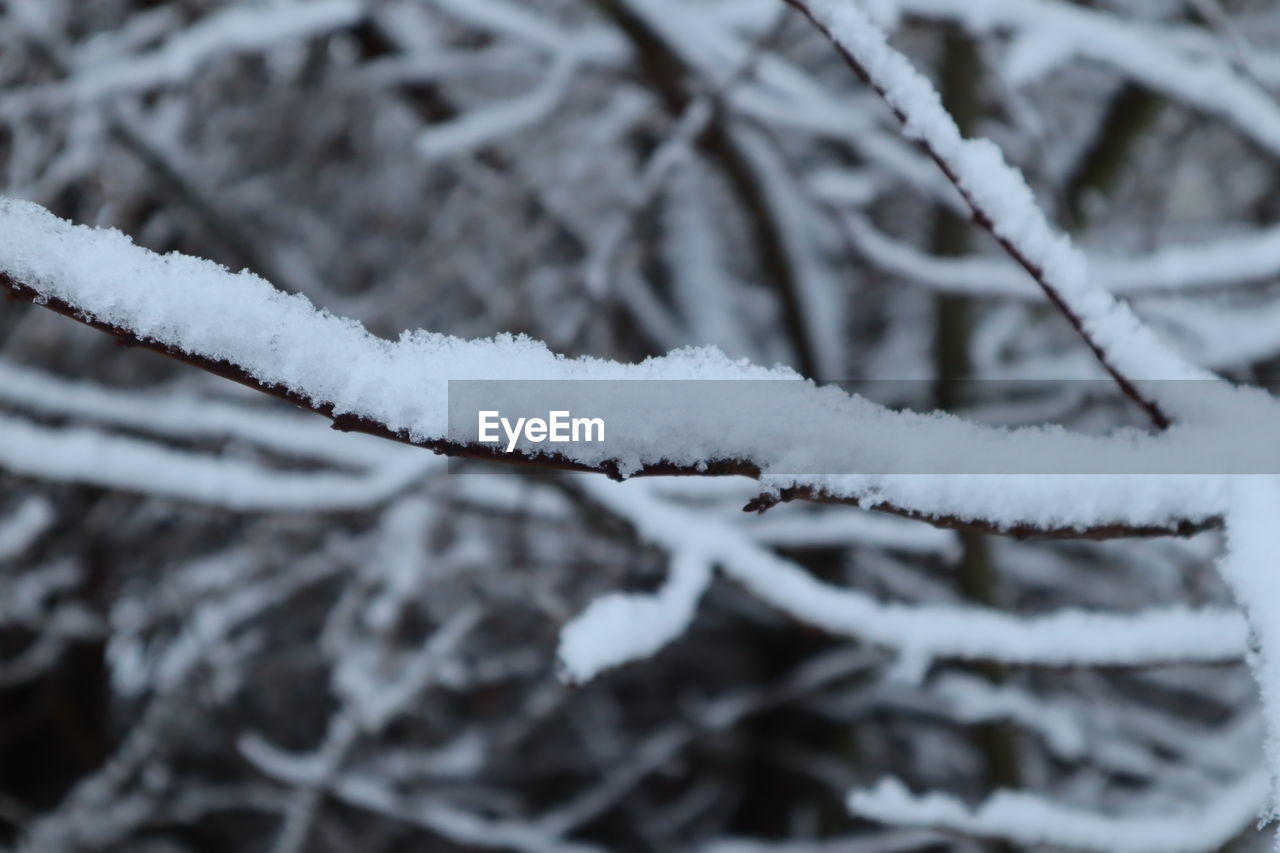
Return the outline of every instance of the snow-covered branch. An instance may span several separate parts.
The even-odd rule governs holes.
[[[1246,652],[1245,626],[1239,614],[1229,609],[1168,609],[1136,614],[1066,612],[1025,619],[974,607],[910,606],[881,602],[862,592],[823,583],[786,558],[751,541],[743,532],[689,509],[654,500],[648,481],[614,484],[601,480],[581,479],[592,498],[632,524],[642,540],[661,546],[672,554],[671,578],[655,596],[609,596],[595,603],[563,631],[559,656],[571,677],[583,681],[610,667],[652,654],[684,633],[708,581],[705,565],[711,563],[762,601],[803,623],[896,651],[907,672],[922,673],[937,659],[995,660],[1007,663],[1058,666],[1137,666],[1176,662],[1220,662],[1240,659]]]
[[[262,8],[237,7],[225,9],[168,38],[160,47],[134,56],[104,56],[99,52],[75,61],[68,80],[3,93],[0,97],[0,115],[12,116],[27,111],[54,109],[180,83],[213,59],[276,47],[280,44],[312,38],[355,23],[366,14],[364,0],[315,0],[305,3],[288,3]]]
[[[930,83],[913,68],[906,58],[888,45],[884,35],[855,4],[836,0],[786,0],[809,17],[829,37],[856,72],[883,97],[903,123],[905,132],[923,146],[968,203],[975,218],[1041,287],[1050,301],[1062,312],[1125,393],[1139,404],[1158,427],[1168,426],[1172,418],[1167,405],[1142,388],[1141,379],[1206,379],[1210,376],[1187,361],[1149,331],[1127,307],[1089,279],[1086,258],[1049,224],[1020,173],[1006,163],[999,149],[987,140],[965,140]]]
[[[1205,792],[1194,810],[1138,815],[1110,816],[1059,806],[1034,795],[1003,791],[973,810],[953,798],[938,794],[914,796],[895,780],[884,780],[876,787],[851,793],[848,804],[853,813],[898,826],[944,830],[1023,845],[1042,845],[1101,853],[1209,853],[1230,841],[1254,821],[1266,795],[1266,776],[1254,773],[1223,789]]]
[[[1081,471],[1110,463],[1120,469],[1137,459],[1156,472],[1205,442],[1220,442],[1225,425],[1214,423],[1137,443],[1033,429],[1009,431],[883,409],[866,401],[809,387],[788,370],[757,368],[710,350],[685,350],[635,365],[559,357],[537,342],[511,336],[472,342],[421,331],[403,334],[393,343],[373,336],[359,324],[316,309],[302,296],[286,296],[250,273],[233,274],[195,258],[153,255],[118,234],[71,226],[33,205],[10,201],[0,207],[0,281],[12,294],[79,320],[129,343],[154,350],[332,418],[336,428],[397,440],[451,455],[606,473],[612,477],[660,474],[734,474],[758,478],[768,491],[747,506],[756,510],[797,498],[848,502],[949,526],[1023,535],[1095,538],[1194,532],[1220,518],[1218,492],[1192,478],[1099,476],[1092,482],[1093,502],[1071,506],[1077,490],[1072,476],[1006,477],[979,474],[918,478],[895,475],[790,475],[798,457],[794,431],[724,431],[721,411],[668,412],[665,432],[682,436],[679,447],[662,440],[663,424],[605,455],[581,443],[559,454],[498,454],[492,446],[450,437],[447,422],[447,386],[450,379],[794,380],[793,415],[807,409],[809,464],[823,463],[835,471],[892,465],[906,450],[919,470],[946,471],[951,447],[964,446],[978,458],[1000,459],[1011,470],[1035,471],[1038,459],[1079,457]],[[56,434],[32,435],[15,422],[7,427],[28,442],[50,442]],[[28,472],[45,457],[23,454],[11,463]],[[82,449],[100,440],[79,432],[62,436]],[[768,424],[775,401],[767,401],[763,412],[742,414]],[[133,483],[135,466],[128,466],[117,484]],[[843,438],[852,432],[860,436],[855,446]]]

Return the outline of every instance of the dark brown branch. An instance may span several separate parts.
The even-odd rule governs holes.
[[[285,386],[261,381],[235,363],[186,352],[153,339],[140,337],[131,330],[90,317],[73,305],[46,295],[0,271],[0,285],[12,299],[31,302],[114,337],[120,344],[150,350],[329,418],[337,430],[362,433],[427,449],[453,458],[476,459],[532,468],[599,473],[616,480],[626,479],[618,462],[611,460],[592,467],[555,453],[526,454],[521,452],[503,453],[490,445],[456,442],[445,439],[417,440],[374,419],[349,413],[336,413],[331,402],[314,401]],[[1133,537],[1189,536],[1219,524],[1217,519],[1202,521],[1171,519],[1168,525],[1144,525],[1106,524],[1083,528],[1065,527],[1044,529],[1025,524],[1004,526],[987,521],[948,516],[933,516],[887,503],[865,504],[857,498],[830,495],[815,487],[793,487],[776,494],[759,495],[744,507],[745,511],[764,512],[776,504],[796,500],[857,506],[925,522],[937,527],[1010,536],[1023,539],[1057,539],[1102,540]],[[681,465],[665,462],[647,465],[627,476],[742,476],[758,480],[762,475],[759,465],[749,460],[717,459],[698,465]]]
[[[959,192],[971,211],[974,222],[989,233],[1007,254],[1028,272],[1039,285],[1055,308],[1065,317],[1123,393],[1141,407],[1157,429],[1166,429],[1172,421],[1158,403],[1144,396],[1129,378],[1112,364],[1105,349],[1095,341],[1084,327],[1082,320],[1066,303],[1062,296],[1047,279],[1042,268],[1027,257],[1020,248],[996,231],[993,220],[976,202],[963,185],[951,164],[925,140],[917,140],[917,144],[938,167],[947,179]],[[854,73],[886,102],[900,123],[907,125],[907,116],[889,101],[886,90],[876,82],[862,64],[809,9],[805,0],[782,0],[808,18],[817,29],[831,42]]]
[[[953,410],[964,401],[961,386],[952,380],[969,378],[972,372],[971,355],[975,306],[970,296],[943,294],[936,298],[933,357],[934,363],[934,403],[939,410]],[[977,41],[956,24],[943,27],[940,72],[940,93],[944,108],[952,115],[960,132],[966,136],[976,130],[985,113],[983,58]],[[1007,719],[979,722],[972,731],[973,743],[983,758],[985,782],[989,790],[1023,788],[1020,747],[1015,728]],[[988,536],[971,532],[959,532],[960,558],[954,572],[958,589],[967,600],[988,608],[1002,608],[1000,575]],[[935,210],[930,249],[935,256],[960,257],[970,253],[971,225],[946,205],[939,204]],[[968,669],[991,685],[1002,685],[1006,679],[1006,669],[994,660],[963,664]],[[994,853],[1014,853],[1008,845],[996,845]]]
[[[1088,203],[1094,197],[1106,194],[1116,185],[1140,141],[1158,119],[1165,105],[1164,99],[1155,92],[1135,83],[1127,83],[1109,100],[1099,131],[1071,169],[1066,185],[1066,202],[1073,228],[1078,231],[1085,229],[1089,219]]]

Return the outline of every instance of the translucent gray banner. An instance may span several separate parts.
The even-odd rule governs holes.
[[[1269,388],[1241,389],[1209,381],[1142,382],[1142,394],[1164,401],[1171,410],[1187,416],[1159,432],[1144,421],[1144,413],[1107,381],[854,381],[822,384],[781,380],[674,381],[658,380],[478,380],[449,382],[448,437],[452,443],[482,448],[501,462],[503,455],[548,456],[589,466],[615,468],[624,474],[663,462],[682,468],[741,459],[773,474],[813,475],[942,474],[1060,474],[1227,475],[1280,473],[1280,401],[1272,402]],[[933,412],[937,399],[952,401],[954,413]]]

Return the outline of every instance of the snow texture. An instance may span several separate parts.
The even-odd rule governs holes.
[[[922,674],[935,659],[994,660],[1018,664],[1065,665],[1133,665],[1165,661],[1220,661],[1240,659],[1246,652],[1246,627],[1238,612],[1220,608],[1191,609],[1176,607],[1137,613],[1063,612],[1037,617],[1017,617],[984,608],[934,605],[915,606],[882,602],[862,592],[821,582],[791,560],[751,540],[743,531],[686,507],[675,506],[652,497],[652,483],[640,480],[619,484],[597,477],[581,476],[580,485],[596,501],[632,524],[640,538],[675,555],[699,554],[762,601],[808,625],[891,649],[904,661],[904,672]],[[564,631],[559,653],[568,675],[579,679],[659,649],[684,630],[705,582],[702,574],[687,562],[657,596],[610,596],[598,608],[593,605]]]
[[[1216,290],[1263,281],[1280,274],[1280,227],[1273,226],[1248,233],[1235,234],[1196,244],[1166,245],[1146,255],[1123,257],[1095,255],[1088,262],[1095,283],[1117,294],[1131,296],[1201,290]],[[929,256],[916,248],[885,235],[860,216],[850,214],[845,217],[848,232],[867,259],[886,270],[935,290],[981,296],[1021,299],[1038,299],[1042,297],[1022,269],[1003,258],[974,257],[946,258]]]
[[[1237,480],[1235,499],[1227,516],[1227,551],[1218,569],[1229,584],[1248,618],[1254,650],[1249,659],[1260,690],[1268,724],[1266,757],[1271,776],[1271,791],[1266,813],[1271,820],[1280,815],[1280,576],[1277,572],[1277,560],[1280,553],[1277,521],[1280,517],[1280,486],[1273,477],[1248,477]]]
[[[559,658],[567,676],[574,681],[587,681],[606,669],[633,660],[648,658],[685,632],[695,615],[697,603],[711,580],[711,569],[705,557],[691,551],[680,551],[672,557],[669,579],[655,595],[613,594],[600,597],[561,631]]]
[[[851,792],[847,804],[854,814],[889,824],[954,831],[975,836],[1003,840],[1020,845],[1044,845],[1105,853],[1205,853],[1219,848],[1253,822],[1266,796],[1265,774],[1253,774],[1218,792],[1204,792],[1199,811],[1193,809],[1167,814],[1112,816],[1084,812],[1052,804],[1033,794],[1001,791],[974,810],[948,795],[934,794],[914,796],[898,780],[884,779],[875,788]]]
[[[975,425],[950,416],[893,412],[831,387],[815,388],[787,369],[756,367],[709,349],[686,349],[631,365],[590,358],[566,359],[527,337],[512,336],[470,341],[419,330],[390,341],[373,336],[357,322],[317,309],[301,295],[285,295],[249,272],[232,274],[213,264],[180,255],[156,256],[118,233],[71,226],[29,202],[0,203],[0,268],[46,297],[59,298],[91,317],[185,352],[234,364],[264,384],[282,386],[320,406],[368,417],[417,442],[448,437],[448,381],[462,379],[551,380],[779,380],[772,391],[729,422],[711,406],[673,407],[659,418],[623,387],[602,396],[609,410],[592,413],[617,423],[645,423],[629,443],[559,445],[568,457],[592,466],[615,460],[624,474],[664,461],[692,466],[714,459],[748,459],[760,468],[768,491],[801,484],[873,505],[885,502],[921,513],[987,521],[997,526],[1085,527],[1098,524],[1171,525],[1179,521],[1202,522],[1219,517],[1226,487],[1224,477],[1098,475],[1085,482],[1059,471],[1182,471],[1190,458],[1212,471],[1239,471],[1244,464],[1280,472],[1280,450],[1261,440],[1277,422],[1276,409],[1266,396],[1197,382],[1192,405],[1201,410],[1207,401],[1233,416],[1228,421],[1180,425],[1154,437],[1135,432],[1103,437],[1073,434],[1059,428],[1002,429]],[[162,457],[184,472],[157,492],[175,496],[189,492],[188,482],[206,482],[197,500],[224,500],[241,509],[260,505],[268,493],[275,505],[343,504],[339,478],[331,497],[283,477],[256,500],[236,496],[234,465],[214,471],[194,455],[163,449],[145,454],[132,440],[81,429],[39,431],[7,417],[0,426],[14,437],[0,452],[16,471],[145,490],[147,475]],[[348,493],[347,504],[363,505],[391,494],[405,480],[393,471]],[[788,475],[804,470],[887,472],[880,474]],[[69,453],[102,457],[102,465],[76,465]],[[1042,475],[983,474],[988,470]],[[902,471],[940,472],[903,477]]]
[[[107,57],[78,66],[68,81],[34,87],[9,93],[0,99],[0,112],[10,114],[30,109],[47,109],[70,102],[84,102],[181,82],[214,58],[259,50],[288,41],[301,41],[320,33],[348,26],[365,14],[365,4],[360,0],[309,0],[309,2],[285,2],[259,8],[239,7],[225,9],[207,17],[152,51],[128,58]]]
[[[903,11],[958,22],[974,33],[1012,29],[1020,32],[1041,34],[1038,44],[1052,43],[1052,49],[1039,57],[1043,64],[1029,68],[1024,60],[1014,66],[1015,78],[1045,73],[1053,65],[1078,56],[1118,71],[1129,79],[1197,109],[1230,122],[1259,145],[1274,154],[1280,151],[1280,110],[1272,96],[1235,69],[1210,43],[1208,51],[1202,39],[1197,39],[1199,50],[1192,51],[1160,36],[1156,28],[1121,19],[1115,15],[1054,0],[971,0],[962,4],[949,0],[900,0]],[[839,0],[821,0],[851,8],[853,4]]]
[[[11,472],[57,482],[86,484],[244,511],[280,511],[311,512],[346,511],[380,505],[417,480],[439,462],[426,454],[406,465],[381,467],[362,474],[326,473],[284,473],[236,459],[182,450],[85,427],[48,428],[9,416],[0,416],[0,465]]]
[[[1048,222],[1021,174],[1006,163],[998,147],[986,139],[965,140],[934,89],[904,56],[888,45],[884,35],[854,3],[838,0],[800,0],[802,5],[835,41],[855,59],[887,102],[902,116],[906,134],[924,144],[952,172],[957,186],[974,210],[989,218],[993,232],[1016,248],[1023,258],[1039,270],[1044,280],[1081,324],[1084,333],[1105,355],[1112,367],[1129,379],[1208,379],[1210,375],[1184,359],[1148,330],[1125,304],[1091,281],[1085,257],[1064,235],[1056,232]]]
[[[37,495],[25,500],[6,516],[0,519],[0,562],[17,557],[38,539],[54,522],[56,517],[53,505],[45,498]]]

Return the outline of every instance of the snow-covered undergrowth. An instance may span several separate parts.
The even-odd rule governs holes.
[[[1117,465],[1145,454],[1186,453],[1181,441],[1223,436],[1221,425],[1176,426],[1160,434],[1087,437],[1047,428],[1001,430],[946,417],[895,413],[837,391],[816,388],[787,371],[754,367],[706,350],[681,352],[635,365],[555,356],[542,344],[516,336],[474,342],[418,331],[389,342],[246,273],[233,274],[200,259],[150,254],[119,234],[73,226],[28,203],[7,201],[0,205],[0,269],[45,298],[69,303],[85,316],[189,354],[234,364],[265,385],[280,385],[318,406],[371,418],[418,441],[445,438],[448,379],[792,379],[797,392],[792,410],[825,425],[828,439],[856,433],[856,452],[887,455],[895,445],[999,447],[1006,454],[1116,454]],[[686,631],[715,567],[762,600],[809,624],[893,650],[908,672],[924,673],[937,658],[1057,665],[1126,665],[1239,659],[1246,651],[1244,624],[1234,612],[1177,608],[1134,614],[1067,612],[1032,619],[962,608],[885,606],[858,592],[828,586],[720,523],[646,497],[649,482],[636,482],[625,496],[602,478],[584,475],[583,487],[671,555],[672,577],[656,595],[607,595],[565,628],[560,654],[566,673],[578,681],[657,651]],[[826,494],[882,501],[925,515],[949,515],[1007,525],[1167,524],[1226,517],[1233,545],[1226,576],[1260,620],[1275,597],[1273,586],[1258,580],[1273,533],[1240,490],[1254,478],[1181,475],[848,475],[770,478],[769,468],[796,452],[788,419],[772,423],[755,435],[717,429],[716,418],[687,411],[660,414],[663,424],[647,441],[622,449],[622,471],[668,460],[690,465],[708,459],[748,459],[760,466],[764,483],[817,486]],[[379,499],[420,474],[413,466],[388,465],[384,482],[332,475],[255,476],[229,460],[201,461],[132,447],[130,439],[81,431],[47,431],[2,420],[6,468],[56,479],[89,479],[118,487],[233,506],[323,509],[330,494],[336,509]],[[911,811],[909,800],[855,795],[854,807],[881,819],[1025,838],[1006,818],[1011,800],[967,817],[960,811]],[[30,375],[8,367],[13,376],[4,392],[39,409],[73,404],[105,420],[137,419],[136,409],[76,388],[58,404]],[[838,464],[858,465],[860,457],[841,459],[838,441],[821,442],[822,431],[801,430]],[[1264,645],[1258,671],[1265,697],[1272,693],[1271,656]],[[201,430],[228,416],[211,408]],[[1069,835],[1080,846],[1092,846],[1077,826]],[[638,417],[625,409],[601,413],[608,418]],[[575,462],[600,463],[574,446]],[[165,409],[155,411],[156,427],[165,429]],[[1201,849],[1191,836],[1180,849]],[[1236,523],[1235,506],[1250,509]]]
[[[1126,853],[1215,850],[1279,807],[1274,789],[1280,766],[1280,585],[1276,581],[1280,408],[1260,390],[1231,386],[1202,367],[1271,351],[1274,310],[1257,314],[1251,334],[1230,337],[1237,317],[1170,302],[1216,333],[1213,358],[1194,359],[1160,335],[1108,289],[1135,297],[1266,279],[1280,266],[1273,226],[1096,263],[1051,225],[1022,176],[991,141],[965,139],[933,89],[852,0],[793,0],[849,58],[962,196],[924,176],[879,127],[773,56],[760,59],[759,85],[715,95],[750,118],[844,140],[944,206],[965,207],[1013,259],[931,257],[857,212],[846,217],[854,242],[871,263],[937,291],[1048,299],[1125,393],[1162,429],[1086,434],[1055,427],[996,428],[950,416],[893,411],[783,369],[688,346],[638,363],[561,356],[541,341],[514,335],[472,340],[416,329],[389,340],[253,275],[180,254],[154,255],[118,232],[74,225],[27,201],[0,200],[0,270],[25,295],[114,330],[122,337],[223,366],[331,416],[353,415],[409,442],[459,450],[447,416],[451,379],[771,381],[783,388],[729,416],[713,406],[656,410],[620,391],[590,414],[610,422],[642,421],[647,428],[601,447],[581,443],[554,449],[590,472],[567,475],[537,501],[543,519],[562,520],[582,503],[618,521],[669,570],[652,592],[604,592],[574,615],[545,587],[526,597],[557,614],[560,674],[576,685],[686,640],[721,577],[750,597],[750,619],[789,619],[888,658],[888,689],[827,698],[830,716],[882,706],[973,724],[1011,719],[1039,737],[1053,760],[1087,765],[1066,799],[1107,801],[1088,773],[1151,781],[1144,794],[1094,811],[1029,792],[997,792],[975,807],[943,793],[913,794],[895,780],[847,782],[849,811],[887,825],[1023,844]],[[0,362],[0,467],[21,477],[89,485],[246,513],[383,511],[363,586],[343,594],[321,643],[333,662],[332,691],[343,700],[315,754],[297,758],[254,734],[237,740],[245,760],[295,793],[283,811],[279,849],[302,846],[323,794],[467,844],[534,850],[589,850],[568,837],[611,796],[691,740],[773,700],[762,690],[727,698],[652,736],[601,790],[536,819],[497,818],[441,797],[400,798],[398,771],[350,770],[359,739],[379,735],[426,690],[481,680],[456,653],[485,623],[475,603],[449,611],[423,646],[392,653],[401,613],[419,605],[427,578],[490,562],[491,541],[466,540],[435,562],[425,532],[438,508],[416,491],[439,462],[421,450],[328,431],[321,419],[271,415],[247,406],[103,389]],[[758,480],[747,493],[838,501],[992,533],[1117,536],[1225,528],[1219,572],[1240,608],[1199,593],[1203,578],[1156,582],[1163,604],[1088,595],[1096,584],[1063,574],[1113,569],[1094,555],[1069,563],[1006,560],[1000,568],[1053,592],[1020,614],[938,593],[962,546],[952,532],[894,528],[918,522],[850,514],[732,517],[720,511],[745,483],[604,479],[666,464],[690,473],[727,459]],[[1244,80],[1199,31],[1156,39],[1110,14],[1054,2],[904,0],[873,5],[883,21],[900,12],[958,23],[974,33],[1012,32],[1006,80],[1025,83],[1081,56],[1230,123],[1266,151],[1280,147],[1280,115],[1255,82]],[[1064,670],[1219,665],[1244,660],[1253,668],[1272,742],[1258,756],[1248,722],[1219,729],[1146,721],[1122,697],[1082,710],[1102,690],[1082,676],[1081,701],[1054,703],[1023,685],[930,675],[946,662]],[[587,28],[573,38],[500,0],[452,0],[438,4],[463,21],[548,54],[547,77],[508,100],[427,127],[414,150],[432,162],[461,157],[538,126],[572,98],[582,69],[629,62],[625,39]],[[365,14],[360,2],[325,0],[305,14],[225,13],[95,79],[89,62],[65,82],[0,100],[0,112],[18,116],[182,82],[209,57],[249,52],[350,26]],[[661,201],[666,178],[679,188],[662,226],[675,232],[676,302],[711,289],[724,248],[701,224],[717,210],[687,173],[691,139],[713,120],[710,98],[694,102],[626,208],[589,247],[586,291],[599,298],[630,236],[636,210]],[[344,537],[325,538],[325,554],[198,610],[194,632],[157,654],[133,633],[137,613],[114,613],[113,676],[131,690],[153,678],[164,692],[203,666],[197,646],[218,647],[244,621],[356,562]],[[799,259],[797,325],[808,325],[819,364],[844,364],[842,315],[803,194],[767,135],[744,130],[739,139],[770,206],[782,213],[781,247]],[[707,74],[753,59],[734,34],[761,4],[719,4],[717,26],[673,2],[632,0],[633,12]],[[0,563],[26,553],[57,522],[53,503],[31,497],[0,517]],[[53,562],[8,588],[5,619],[37,622],[39,605],[78,576]],[[812,571],[795,552],[837,545],[859,549],[857,570],[883,583],[867,590]],[[528,494],[498,478],[457,487],[458,497],[493,513],[528,509]],[[35,670],[69,638],[98,637],[104,626],[81,611],[63,607],[52,642],[23,659]],[[619,290],[658,341],[674,336],[658,301]],[[693,331],[733,339],[735,321],[716,304],[694,310]],[[798,675],[790,690],[846,675],[857,666],[844,658]],[[483,763],[480,746],[464,738],[441,749],[458,768]],[[202,577],[242,577],[243,554],[228,553]],[[365,82],[433,72],[390,61]],[[851,179],[845,200],[873,198],[885,188]],[[49,849],[66,848],[52,822],[31,833]],[[67,808],[109,801],[85,785]],[[275,466],[277,456],[319,464],[320,471]],[[122,755],[145,754],[149,723]],[[520,446],[519,461],[545,462],[538,447]],[[471,285],[497,304],[493,281]],[[1274,83],[1274,64],[1260,63],[1255,74]],[[937,564],[904,566],[903,551]]]

